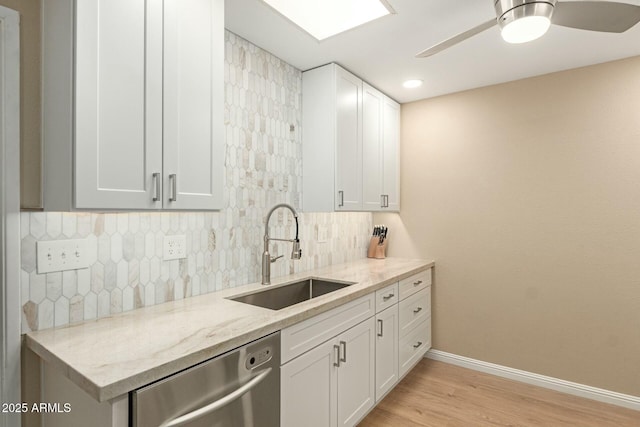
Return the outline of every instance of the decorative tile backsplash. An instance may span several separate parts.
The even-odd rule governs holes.
[[[301,142],[301,72],[285,62],[227,31],[225,53],[225,115],[227,147],[225,165],[225,209],[218,212],[151,213],[147,212],[99,213],[22,212],[21,217],[21,289],[24,332],[109,316],[124,311],[260,281],[265,215],[274,204],[284,202],[300,208],[302,169]],[[272,265],[272,277],[363,258],[366,254],[372,222],[371,213],[300,213],[302,260],[289,260],[290,244],[277,242],[271,244],[271,254],[285,256]],[[37,240],[80,238],[88,241],[90,268],[72,271],[36,274],[36,244]],[[162,261],[164,235],[186,235],[186,259]],[[289,238],[295,233],[293,218],[288,211],[280,209],[272,216],[270,231],[271,236]],[[327,227],[328,237],[327,243],[317,243],[318,227]]]

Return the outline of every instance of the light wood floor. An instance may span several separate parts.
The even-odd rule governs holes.
[[[640,427],[640,412],[573,396],[436,361],[424,359],[380,403],[361,423],[359,427],[401,427],[424,426],[435,427],[530,426],[559,427],[564,426],[591,427]]]

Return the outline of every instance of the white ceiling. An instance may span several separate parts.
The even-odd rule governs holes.
[[[453,35],[471,28],[495,16],[492,0],[387,0],[397,13],[319,42],[276,12],[260,0],[226,0],[225,26],[230,30],[302,70],[306,70],[331,62],[336,62],[395,99],[402,103],[459,91],[632,56],[640,55],[640,23],[623,34],[600,33],[553,26],[543,38],[523,45],[510,45],[503,41],[497,26],[430,58],[416,59],[415,54]],[[426,83],[419,89],[404,89],[401,82],[408,79],[422,79]],[[640,5],[640,0],[624,0],[624,2]]]

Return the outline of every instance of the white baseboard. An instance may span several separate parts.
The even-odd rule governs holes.
[[[517,381],[581,397],[640,411],[640,397],[615,392],[559,379],[512,368],[432,349],[428,351],[425,357],[435,360]]]

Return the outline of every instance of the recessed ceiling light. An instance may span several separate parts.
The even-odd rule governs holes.
[[[321,40],[356,27],[394,12],[384,0],[325,0],[321,1],[313,0],[262,0],[277,11],[317,39]]]
[[[403,87],[411,89],[412,88],[416,88],[422,86],[423,82],[423,80],[415,79],[411,80],[408,80],[403,83]]]

